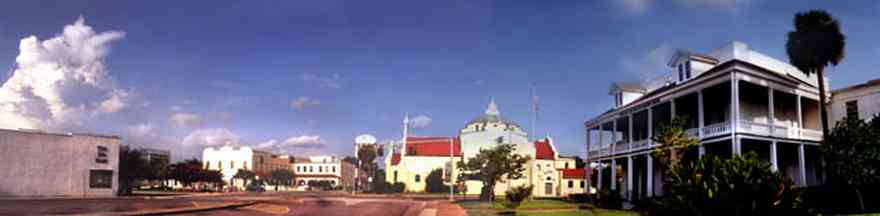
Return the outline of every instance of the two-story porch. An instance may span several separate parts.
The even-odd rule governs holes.
[[[604,188],[617,189],[627,198],[648,197],[662,194],[662,169],[648,153],[658,145],[650,139],[674,118],[679,117],[685,119],[686,133],[699,140],[699,146],[687,152],[685,157],[694,158],[709,155],[728,157],[753,151],[762,159],[770,163],[772,169],[782,172],[793,179],[798,186],[820,184],[822,177],[818,148],[822,136],[820,127],[818,93],[814,88],[795,79],[783,76],[743,61],[733,60],[717,66],[695,78],[668,84],[646,94],[628,104],[622,105],[585,123],[588,161],[599,165],[594,171],[596,178],[590,183],[600,190]]]

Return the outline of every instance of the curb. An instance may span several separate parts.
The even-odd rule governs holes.
[[[250,201],[250,202],[231,204],[222,205],[218,206],[204,207],[191,207],[171,209],[151,210],[136,211],[122,212],[109,212],[94,214],[88,214],[91,215],[97,216],[102,215],[126,215],[124,216],[133,215],[161,215],[178,214],[199,212],[216,210],[225,209],[233,209],[253,205],[258,203],[261,201]]]

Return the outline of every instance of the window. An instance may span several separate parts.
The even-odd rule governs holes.
[[[90,170],[89,181],[89,188],[112,188],[113,170]]]
[[[109,162],[108,157],[107,152],[108,154],[108,148],[104,146],[97,146],[97,152],[95,162],[97,163],[101,163],[105,164]]]
[[[221,169],[221,171],[223,167],[222,166],[222,161],[218,161],[218,169]]]
[[[319,166],[318,168],[318,172],[323,172],[323,167]]]
[[[566,162],[564,165],[565,169],[569,169],[569,164]]]
[[[336,173],[334,172],[336,172],[336,168],[334,165],[332,168],[332,172]]]
[[[416,174],[418,175],[415,175],[415,180],[414,178],[415,182],[420,182],[421,178],[420,179],[420,175]]]
[[[307,172],[313,172],[313,166],[309,166],[309,171]]]
[[[393,173],[393,182],[398,182],[398,173],[399,172],[395,171]]]
[[[234,161],[231,161],[230,164],[230,169],[234,169],[234,165],[235,165]]]
[[[680,64],[678,66],[678,76],[680,81],[683,81],[684,79],[684,75],[683,66],[684,65]]]
[[[570,180],[568,182],[568,188],[573,188],[573,182],[574,181]]]
[[[581,180],[580,183],[580,188],[584,188],[585,186],[585,181]]]
[[[858,101],[857,100],[853,100],[845,103],[846,112],[846,116],[847,118],[851,118],[858,119],[859,117],[858,105]]]
[[[686,79],[690,79],[692,77],[691,66],[691,62],[689,61],[687,61],[685,67],[685,75]]]
[[[205,161],[205,164],[204,169],[210,169],[210,162],[209,161]]]

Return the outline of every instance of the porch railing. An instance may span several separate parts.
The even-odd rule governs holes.
[[[703,131],[703,136],[705,137],[709,137],[730,133],[731,131],[731,127],[730,122],[722,122],[718,123],[707,125],[700,129]]]
[[[768,124],[755,122],[744,120],[739,120],[738,130],[743,132],[750,133],[758,135],[762,135],[769,136],[770,134],[770,125]]]
[[[632,144],[632,148],[638,148],[643,147],[648,145],[649,140],[648,139],[644,139],[642,140],[634,141]]]
[[[817,141],[822,140],[822,131],[818,130],[817,130],[802,128],[801,131],[801,135],[802,139],[805,139]]]
[[[698,138],[699,138],[699,129],[697,128],[692,128],[685,130],[685,134],[691,137]]]
[[[624,152],[628,150],[629,150],[629,145],[627,143],[619,142],[621,143],[617,143],[614,148],[614,152]]]

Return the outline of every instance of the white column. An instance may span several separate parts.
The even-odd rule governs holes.
[[[627,159],[627,164],[626,185],[626,196],[627,200],[632,200],[633,184],[633,163],[632,156],[628,156]]]
[[[670,111],[671,119],[674,119],[676,116],[676,112],[675,99],[671,99],[670,102]]]
[[[799,95],[797,95],[796,98],[797,119],[798,120],[797,125],[798,133],[799,137],[797,138],[802,138],[802,134],[801,129],[804,128],[803,125],[802,106],[802,97]]]
[[[770,136],[774,136],[775,124],[775,116],[774,111],[775,113],[774,102],[774,90],[768,86],[768,96],[769,94],[768,101],[768,123],[770,126],[769,128]]]
[[[800,184],[801,186],[805,186],[807,185],[806,178],[805,155],[804,148],[804,144],[802,143],[798,145],[799,165],[799,171],[800,175],[799,176]]]
[[[778,171],[778,165],[777,146],[777,141],[773,140],[771,143],[770,148],[770,154],[771,170],[775,172]]]
[[[617,189],[616,184],[617,183],[616,180],[616,159],[612,159],[611,162],[611,168],[610,185],[610,189],[613,190]]]
[[[647,123],[648,125],[647,141],[648,139],[648,146],[652,146],[653,144],[652,138],[653,134],[652,113],[652,106],[647,107],[648,121]]]
[[[629,149],[632,149],[633,137],[633,121],[632,114],[631,114],[629,115],[628,116],[628,132],[629,130],[628,137],[628,141]]]
[[[739,140],[736,136],[736,132],[738,131],[738,127],[740,118],[740,105],[738,80],[734,71],[731,74],[731,81],[732,95],[731,99],[732,103],[732,112],[731,118],[732,116],[731,124],[732,126],[731,131],[732,155],[739,155],[740,144]]]
[[[704,104],[702,90],[699,90],[698,93],[698,137],[701,138],[703,137],[703,131],[702,129],[705,125],[704,108]]]
[[[603,161],[602,163],[600,159],[600,161],[598,161],[598,165],[597,186],[597,190],[600,191],[602,190],[602,181],[603,165]]]
[[[598,149],[600,149],[604,147],[604,138],[603,123],[600,122],[598,126],[599,130],[599,134],[598,135],[599,138]],[[600,153],[598,154],[602,155],[601,152],[601,151],[599,151]]]
[[[618,139],[616,135],[617,135],[617,123],[616,118],[612,120],[611,141],[611,150],[612,152],[616,152],[616,147]]]
[[[650,154],[646,154],[647,163],[646,186],[647,197],[653,197],[653,169],[654,169],[653,164],[653,160]]]

